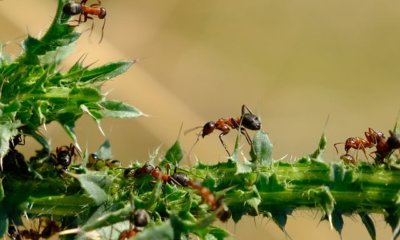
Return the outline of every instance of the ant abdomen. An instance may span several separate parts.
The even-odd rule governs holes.
[[[203,127],[202,134],[203,139],[206,135],[208,135],[214,131],[215,129],[215,122],[213,121],[209,121],[211,122],[207,122]]]

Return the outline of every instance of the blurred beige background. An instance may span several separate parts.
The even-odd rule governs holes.
[[[147,161],[149,152],[160,146],[163,152],[175,141],[182,123],[184,130],[221,117],[240,117],[240,107],[244,103],[262,118],[263,126],[274,143],[274,158],[292,159],[313,152],[322,132],[326,132],[329,143],[325,158],[329,160],[337,159],[332,145],[351,136],[361,136],[368,127],[387,132],[395,123],[400,107],[398,95],[400,87],[400,1],[347,0],[322,2],[317,0],[289,1],[254,0],[250,1],[206,0],[102,0],[108,12],[103,42],[98,45],[102,20],[95,20],[95,31],[90,38],[88,31],[82,34],[75,52],[64,65],[69,66],[82,55],[88,53],[87,64],[97,61],[98,64],[125,59],[141,60],[124,74],[105,85],[110,98],[121,99],[139,108],[151,116],[135,120],[104,120],[102,126],[113,146],[114,157],[126,161]],[[0,42],[12,41],[5,51],[17,54],[20,50],[18,44],[27,33],[37,36],[44,32],[51,22],[56,5],[56,0],[2,0],[0,4]],[[288,220],[287,231],[293,239],[339,239],[337,234],[330,230],[327,222],[319,223],[320,214],[309,211],[298,211]],[[239,239],[286,239],[285,235],[268,219],[248,218],[247,222],[222,224]],[[214,163],[225,160],[226,154],[219,142],[217,133],[199,141],[192,152],[191,159],[197,156],[200,160]],[[78,124],[77,130],[80,145],[94,152],[104,139],[91,119],[84,117]],[[368,235],[358,217],[345,218],[344,239],[368,239]],[[64,145],[70,141],[57,124],[49,126],[46,135],[52,140],[53,145]],[[389,239],[390,227],[385,224],[381,216],[374,216],[379,239]],[[196,132],[179,137],[187,152],[196,140]],[[226,137],[228,146],[232,150],[236,132]],[[80,30],[87,31],[91,23],[81,25]],[[38,144],[32,143],[32,149],[23,151],[32,151]],[[248,152],[248,146],[243,142],[244,151]],[[328,125],[324,126],[329,115]]]

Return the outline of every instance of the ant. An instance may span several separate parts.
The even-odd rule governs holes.
[[[212,133],[216,129],[222,132],[219,136],[219,138],[222,144],[229,156],[231,155],[226,146],[222,138],[225,135],[229,133],[231,129],[236,129],[240,130],[240,133],[244,135],[246,139],[250,146],[252,146],[252,141],[249,135],[245,129],[254,130],[261,130],[261,122],[257,116],[251,112],[249,108],[245,105],[242,105],[241,116],[237,118],[231,118],[227,119],[221,118],[216,121],[209,121],[203,126],[196,127],[188,130],[183,134],[185,134],[196,129],[202,128],[201,132],[199,133],[196,141],[193,146],[199,141],[200,136],[203,138],[208,135]]]
[[[150,220],[150,217],[146,210],[142,209],[138,209],[136,210],[130,214],[129,219],[130,226],[128,230],[125,230],[121,232],[118,238],[118,240],[125,240],[130,239],[135,236],[139,232],[147,225]]]
[[[385,138],[382,132],[377,132],[371,128],[369,128],[367,133],[366,131],[364,134],[366,138],[365,139],[358,137],[352,137],[348,138],[345,142],[335,143],[334,146],[336,150],[337,153],[339,153],[338,148],[337,150],[337,145],[342,144],[346,145],[344,146],[346,154],[341,156],[348,159],[350,155],[348,153],[351,148],[355,149],[357,150],[356,154],[356,158],[358,158],[358,150],[362,150],[366,158],[368,159],[368,157],[366,153],[366,148],[371,148],[377,145],[381,145]]]
[[[129,168],[125,170],[124,175],[128,177],[132,176],[136,178],[140,177],[144,175],[150,175],[157,179],[161,180],[165,183],[174,183],[186,187],[188,186],[198,191],[202,198],[205,203],[210,206],[211,209],[216,211],[217,215],[220,220],[225,222],[229,219],[231,215],[230,211],[227,206],[223,203],[222,198],[217,199],[211,191],[207,187],[203,186],[200,182],[191,180],[186,174],[176,172],[177,168],[176,167],[172,176],[167,174],[165,175],[162,173],[159,167],[155,167],[150,164],[146,164],[142,167],[135,170]]]
[[[57,169],[63,171],[67,171],[70,164],[71,164],[72,160],[72,158],[76,155],[76,151],[75,147],[71,142],[70,146],[66,146],[57,147],[56,150],[56,154],[52,153],[51,156],[54,163]]]
[[[104,19],[103,22],[101,37],[99,43],[102,41],[104,33],[104,29],[106,20],[105,18],[107,13],[105,8],[101,6],[101,2],[102,1],[98,0],[96,4],[91,4],[90,6],[86,6],[86,2],[89,0],[81,0],[80,4],[75,2],[70,2],[64,5],[63,9],[63,13],[71,16],[80,14],[79,15],[79,17],[77,21],[78,22],[76,26],[77,26],[82,22],[87,22],[88,19],[92,19],[93,21],[93,17],[88,15],[93,15],[98,17],[100,19]],[[94,24],[93,22],[92,24],[91,31],[93,30]],[[83,19],[82,21],[82,17],[83,15]]]
[[[19,231],[17,227],[13,225],[10,225],[8,229],[8,236],[13,240],[29,239],[34,240],[38,240],[42,238],[48,239],[49,238],[59,232],[60,232],[60,228],[57,224],[57,223],[51,220],[47,219],[45,220],[46,224],[45,228],[40,232],[40,230],[26,229],[21,231]],[[42,219],[40,219],[39,222],[39,229],[40,229],[42,223]]]
[[[3,171],[20,171],[26,174],[28,170],[28,166],[25,160],[25,158],[23,154],[19,152],[16,148],[17,145],[24,145],[25,143],[25,136],[19,133],[17,135],[12,138],[9,142],[9,150],[2,160],[1,167]]]
[[[375,153],[375,160],[376,164],[380,164],[384,163],[384,159],[391,155],[393,151],[400,148],[400,134],[397,134],[390,130],[389,131],[390,136],[387,140],[385,139],[381,139],[376,146],[376,151],[372,153]]]

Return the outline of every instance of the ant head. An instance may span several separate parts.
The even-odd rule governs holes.
[[[72,16],[73,15],[81,14],[82,10],[82,5],[74,2],[69,2],[63,6],[63,12],[64,14]]]
[[[261,122],[257,116],[251,113],[244,113],[241,119],[241,123],[243,126],[244,127],[251,130],[260,130],[261,128]]]
[[[100,9],[100,13],[98,15],[99,20],[100,19],[104,19],[105,18],[107,13],[105,8],[101,7]]]

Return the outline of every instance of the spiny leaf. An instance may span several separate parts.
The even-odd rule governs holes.
[[[88,232],[93,230],[113,224],[128,219],[129,214],[134,210],[133,205],[129,203],[123,207],[123,208],[109,212],[105,212],[103,211],[98,213],[94,213],[90,219],[81,227],[82,231]]]
[[[98,206],[108,200],[108,196],[106,192],[107,192],[110,187],[111,182],[109,178],[107,178],[107,176],[95,173],[86,173],[88,174],[84,174],[74,175],[79,181],[83,189],[88,193],[89,197],[93,199]]]
[[[3,238],[8,231],[9,222],[7,212],[6,213],[7,209],[3,206],[2,202],[0,202],[0,238]]]
[[[339,234],[341,238],[342,232],[342,231],[344,223],[343,218],[340,212],[336,211],[333,211],[332,216],[332,224],[335,230],[336,230]]]
[[[373,220],[371,218],[367,213],[359,213],[359,215],[370,236],[372,240],[375,240],[376,238],[376,232]]]
[[[141,111],[134,107],[122,102],[113,100],[108,100],[100,103],[103,108],[101,111],[104,117],[123,118],[136,118],[144,115]]]
[[[97,151],[96,150],[96,155],[101,159],[105,160],[112,159],[112,154],[110,141],[107,138],[107,141],[106,139]]]
[[[127,71],[134,62],[130,61],[119,61],[121,62],[116,62],[103,65],[92,69],[84,70],[79,81],[81,83],[88,83],[88,82],[92,83],[96,82],[105,81],[115,77]]]
[[[161,165],[168,163],[172,164],[173,166],[177,166],[182,159],[183,157],[183,152],[178,139],[173,145],[171,148],[169,148],[164,158],[161,163]]]
[[[321,207],[324,212],[328,217],[328,219],[332,227],[333,227],[332,218],[332,213],[334,209],[335,200],[330,191],[328,187],[324,186],[314,188],[307,191],[308,198],[313,199],[317,205]]]
[[[268,135],[263,131],[258,131],[254,137],[251,151],[250,152],[252,159],[251,161],[261,165],[264,166],[270,166],[272,163],[272,148],[273,146],[269,139]]]
[[[12,122],[0,124],[0,153],[1,169],[2,167],[2,159],[7,153],[9,149],[9,143],[12,138],[18,134],[18,128],[21,127],[21,123],[18,121],[14,122]]]
[[[171,224],[170,220],[168,220],[164,222],[158,225],[157,225],[147,228],[142,232],[135,236],[135,240],[157,240],[161,239],[166,240],[173,240],[174,238],[174,230]]]
[[[322,134],[320,139],[318,147],[310,156],[312,158],[318,161],[321,161],[322,163],[323,159],[322,156],[324,151],[327,144],[327,140],[325,134]]]

